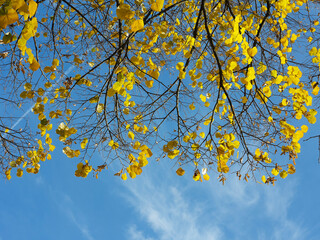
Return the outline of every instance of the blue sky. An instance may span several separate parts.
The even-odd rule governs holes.
[[[303,152],[297,162],[297,173],[277,182],[276,186],[266,186],[253,182],[246,183],[230,177],[223,187],[212,175],[209,182],[202,183],[193,181],[188,171],[182,178],[177,176],[172,164],[165,160],[150,163],[138,178],[124,182],[118,177],[111,175],[116,171],[112,168],[100,175],[99,180],[92,177],[81,179],[73,176],[75,161],[67,158],[57,150],[52,160],[42,164],[41,171],[36,175],[25,174],[21,180],[13,176],[12,181],[1,181],[0,214],[0,240],[31,239],[82,239],[86,240],[105,239],[154,240],[178,239],[190,240],[197,239],[305,239],[312,240],[320,239],[319,198],[320,165],[318,163],[318,140],[314,139],[303,144]]]

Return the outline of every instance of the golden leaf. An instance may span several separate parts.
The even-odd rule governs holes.
[[[129,20],[135,16],[134,12],[130,10],[130,5],[126,4],[122,4],[117,8],[116,13],[118,18],[122,20]]]
[[[178,174],[176,175],[183,176],[185,173],[185,169],[184,171],[181,167],[179,168],[178,168],[176,172]]]
[[[164,0],[157,0],[156,2],[151,5],[151,9],[154,11],[160,12],[162,9],[164,4]]]
[[[144,24],[143,19],[137,19],[139,20],[135,20],[131,25],[131,30],[134,32],[141,30],[144,28]]]

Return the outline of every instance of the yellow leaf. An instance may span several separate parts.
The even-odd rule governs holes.
[[[183,62],[179,62],[178,64],[177,62],[176,68],[177,70],[182,71],[184,68],[184,63]]]
[[[199,59],[196,63],[196,68],[198,69],[202,69],[202,61],[200,60]]]
[[[230,62],[229,68],[232,70],[236,68],[238,65],[236,61],[231,61],[233,62]]]
[[[117,8],[116,12],[117,16],[120,20],[129,20],[134,17],[134,12],[130,10],[130,5],[126,4],[122,4]]]
[[[25,83],[24,85],[24,89],[27,91],[31,91],[32,89],[32,84],[30,83]]]
[[[35,57],[30,65],[30,69],[33,71],[35,71],[39,69],[40,65],[36,60]]]
[[[152,88],[153,86],[154,81],[153,80],[147,81],[149,80],[145,81],[146,85],[148,88]]]
[[[183,137],[183,141],[187,143],[188,142],[190,141],[190,136],[187,135]]]
[[[284,170],[280,173],[280,177],[284,179],[285,178],[286,178],[288,174],[287,171]]]
[[[149,71],[148,74],[155,79],[158,79],[160,75],[159,71],[155,70],[151,70],[153,71]]]
[[[55,148],[55,146],[54,145],[50,145],[49,147],[49,151],[53,152]]]
[[[28,19],[29,13],[29,8],[28,4],[23,1],[25,3],[17,10],[19,10],[19,14],[23,16],[25,21]]]
[[[24,0],[11,0],[11,5],[14,10],[16,10],[23,6],[24,6],[25,3]]]
[[[86,138],[85,137],[81,143],[81,148],[84,149],[85,149],[87,142],[88,144],[88,139]]]
[[[54,59],[52,62],[52,65],[56,67],[59,66],[59,60],[58,59]]]
[[[23,173],[23,171],[20,167],[18,170],[17,168],[17,175],[18,177],[22,177]]]
[[[128,133],[128,137],[132,140],[134,140],[135,135],[134,134],[133,132],[129,131]]]
[[[302,125],[301,127],[301,131],[304,133],[306,133],[308,131],[308,127],[306,125]]]
[[[206,102],[206,96],[205,96],[201,94],[200,97],[200,98],[202,102]]]
[[[98,104],[97,108],[96,109],[97,114],[98,113],[102,113],[104,109],[104,104],[100,104],[102,103]]]
[[[199,147],[199,144],[195,143],[193,144],[192,144],[191,148],[194,152],[195,151],[198,149],[199,149],[200,145]]]
[[[128,115],[130,113],[130,109],[128,108],[124,108],[123,111],[124,114]]]
[[[250,57],[254,57],[257,53],[257,48],[255,47],[253,48],[248,48],[248,51],[247,49],[248,54]]]
[[[45,73],[47,73],[55,71],[55,69],[51,67],[47,66],[43,69]]]
[[[207,173],[203,175],[204,180],[208,181],[210,178],[210,177]]]
[[[195,110],[195,107],[193,103],[189,105],[190,110]]]
[[[221,171],[224,173],[228,173],[229,171],[229,167],[226,165],[224,165],[221,167]]]
[[[261,178],[263,183],[266,183],[266,178],[263,174],[262,178]]]
[[[173,150],[168,152],[168,158],[173,159],[177,156],[179,155],[180,151],[176,149]]]
[[[193,179],[195,181],[199,181],[200,179],[200,174],[199,170],[197,170],[194,172]]]
[[[245,104],[248,100],[245,96],[243,97],[241,97],[242,103],[244,103]]]
[[[314,47],[309,51],[309,55],[312,56],[316,55],[318,50],[316,49],[318,48]]]
[[[288,172],[287,170],[288,174],[294,174],[296,170],[295,171],[295,167],[291,164],[288,164]]]
[[[203,124],[207,126],[208,125],[214,120],[212,119],[214,118],[210,117],[209,118],[205,120]]]
[[[122,87],[122,83],[119,82],[115,82],[113,85],[113,89],[117,92],[119,92],[120,91]]]
[[[14,9],[10,9],[5,13],[7,14],[1,15],[0,16],[0,29],[5,29],[7,26],[8,25],[12,24],[18,21],[19,17],[17,13]]]
[[[126,173],[123,173],[121,176],[122,180],[125,180],[123,181],[127,180],[127,176]]]
[[[109,140],[111,141],[107,144],[113,148],[111,149],[117,149],[119,146],[120,145],[116,142],[113,141],[115,140]]]
[[[109,97],[115,96],[113,95],[117,92],[112,88],[110,88],[109,90],[108,88],[107,95]]]
[[[131,25],[131,30],[134,32],[141,30],[144,28],[144,24],[143,19],[138,19],[140,20],[135,20]]]
[[[78,57],[79,56],[74,56],[74,60],[73,61],[77,64],[79,64],[83,63],[83,60]]]
[[[160,12],[162,9],[164,4],[164,0],[157,0],[156,2],[151,5],[151,9],[154,11]]]
[[[179,170],[178,168],[176,172],[178,174],[176,175],[183,176],[185,174],[185,170],[183,170],[180,166]]]
[[[38,5],[35,1],[31,0],[30,2],[29,0],[29,14],[30,18],[35,15],[37,9],[37,5]]]

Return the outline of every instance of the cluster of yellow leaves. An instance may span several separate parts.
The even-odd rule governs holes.
[[[80,177],[86,178],[88,174],[92,171],[92,165],[91,167],[86,159],[85,164],[84,164],[81,162],[77,164],[77,170],[75,172],[75,176]]]
[[[63,148],[63,152],[68,158],[72,158],[77,157],[80,155],[80,151],[78,150],[73,150],[68,146]]]
[[[61,122],[56,130],[56,132],[59,136],[59,140],[63,142],[69,137],[73,134],[75,134],[77,131],[77,129],[73,128],[74,127],[70,128],[66,125],[66,124],[62,122],[62,124]]]
[[[46,132],[46,131],[50,131],[52,128],[52,124],[48,120],[44,118],[45,119],[42,119],[38,125],[38,130],[39,128],[41,132],[41,136],[44,136]]]
[[[21,92],[20,97],[24,99],[27,98],[32,99],[34,97],[34,93],[35,93],[32,89],[32,84],[28,83],[27,82],[24,86],[25,91]]]
[[[179,155],[180,152],[179,149],[175,149],[178,147],[178,141],[176,140],[174,140],[167,143],[167,144],[163,146],[163,152],[167,154],[167,155],[170,159],[174,159],[175,157]]]
[[[289,93],[292,94],[293,105],[293,109],[295,110],[297,119],[301,119],[302,116],[305,116],[309,122],[309,123],[314,124],[316,121],[315,115],[317,114],[317,111],[313,109],[307,110],[307,108],[303,105],[310,106],[311,106],[312,102],[312,98],[309,94],[307,90],[302,89],[302,87],[300,88],[290,88]]]
[[[54,151],[55,147],[52,143],[52,139],[50,137],[48,133],[46,136],[45,142],[48,147],[46,149],[41,140],[38,140],[38,145],[37,149],[32,150],[28,151],[26,156],[21,156],[16,159],[17,160],[12,161],[9,163],[9,167],[5,172],[6,177],[9,181],[11,178],[11,172],[13,168],[17,169],[16,175],[19,177],[23,176],[24,169],[25,169],[27,173],[31,173],[36,174],[39,172],[40,166],[40,161],[51,160],[51,156],[50,152]]]
[[[135,120],[136,124],[134,124],[134,131],[138,132],[139,133],[146,134],[149,130],[147,126],[142,124],[141,122]],[[138,115],[137,117],[138,117],[142,115]]]
[[[123,110],[124,114],[129,115],[130,111],[129,107],[133,107],[135,106],[135,102],[130,100],[132,96],[126,91],[130,91],[132,90],[135,83],[134,73],[129,73],[125,67],[123,68],[118,69],[117,73],[117,80],[113,85],[112,87],[108,89],[107,94],[108,97],[112,97],[116,94],[118,94],[125,98],[124,105],[125,108]],[[102,109],[103,105],[101,103],[100,106],[101,111],[96,111],[99,112],[97,113],[102,112],[103,108]]]
[[[108,145],[114,150],[118,148],[119,146],[120,145],[116,142],[113,141],[115,140],[110,140],[109,144]]]
[[[186,76],[186,72],[184,70],[184,64],[183,62],[179,62],[176,66],[176,69],[179,70],[179,77],[181,80],[185,78]]]
[[[52,66],[47,66],[42,70],[46,73],[51,73],[50,78],[52,80],[53,80],[57,77],[56,76],[54,72],[56,71],[58,66],[59,66],[59,61],[58,59],[54,59],[52,62]]]
[[[148,164],[148,160],[147,159],[151,157],[153,154],[147,145],[141,145],[141,147],[139,142],[139,144],[135,144],[136,146],[136,150],[140,150],[139,154],[137,158],[135,158],[133,154],[129,154],[128,157],[129,161],[130,159],[130,164],[126,169],[126,170],[131,178],[135,178],[137,176],[135,175],[140,175],[142,172],[142,167],[146,166]],[[126,180],[126,175],[121,177],[123,178],[121,179]]]
[[[288,164],[288,170],[283,170],[282,167],[276,164],[275,168],[272,169],[271,173],[273,176],[277,176],[280,175],[280,177],[284,179],[285,178],[289,175],[287,174],[293,174],[297,171],[296,170],[293,164]],[[274,184],[275,180],[275,178],[270,176],[268,177],[267,178],[264,174],[261,178],[262,182],[267,184],[271,183]]]
[[[267,152],[260,152],[262,151],[258,148],[257,150],[256,148],[255,154],[253,158],[257,161],[262,161],[266,163],[271,163],[272,161],[269,157]]]
[[[194,172],[193,176],[193,180],[196,181],[201,181],[202,183],[202,178],[199,170],[197,168]],[[207,181],[209,181],[210,177],[207,173],[207,168],[203,168],[202,171],[203,179]],[[196,165],[197,167],[197,164]]]
[[[228,161],[230,157],[234,155],[235,149],[239,148],[240,144],[240,142],[236,140],[234,134],[230,133],[231,134],[225,134],[223,135],[218,132],[216,134],[216,138],[220,138],[219,142],[219,145],[217,149],[217,155],[216,157],[218,161],[217,166],[217,168],[218,172],[222,172],[225,173],[229,172],[229,168],[227,164]]]
[[[32,0],[28,0],[30,1],[26,2],[23,0],[12,0],[10,1],[1,1],[0,4],[2,5],[0,11],[0,29],[4,29],[9,25],[13,24],[19,20],[19,16],[17,12],[18,11],[20,15],[24,16],[24,19],[27,20],[29,16],[31,18],[34,16],[37,9],[37,3]]]
[[[223,91],[242,89],[249,94],[242,97],[239,103],[245,106],[250,98],[250,104],[255,104],[254,99],[260,100],[260,104],[265,104],[272,95],[276,86],[281,94],[288,86],[295,85],[287,91],[293,96],[283,98],[278,106],[272,108],[279,116],[292,106],[296,118],[301,119],[304,115],[310,123],[315,123],[316,110],[308,111],[307,106],[311,106],[312,98],[300,80],[302,73],[297,66],[288,66],[287,75],[270,69],[268,64],[256,61],[264,51],[260,46],[260,38],[256,37],[254,43],[246,36],[257,36],[265,12],[270,10],[273,17],[265,20],[272,26],[271,31],[275,33],[281,29],[281,39],[267,38],[267,43],[275,49],[274,53],[282,65],[287,64],[287,54],[291,52],[290,43],[294,43],[299,36],[288,30],[285,21],[286,16],[293,11],[297,11],[306,0],[293,1],[280,0],[270,2],[272,7],[264,6],[265,2],[259,2],[262,8],[250,15],[248,10],[253,6],[244,4],[243,9],[233,8],[236,15],[232,17],[228,11],[221,15],[223,4],[218,2],[214,10],[210,2],[205,2],[210,32],[217,26],[222,32],[212,34],[217,52],[223,49],[225,58],[221,57],[221,72],[214,69],[206,71],[206,59],[210,57],[205,47],[201,48],[205,27],[200,21],[198,36],[192,30],[192,23],[198,22],[195,14],[200,10],[194,1],[185,2],[185,19],[190,26],[181,36],[177,28],[184,25],[177,17],[175,26],[169,20],[155,21],[149,26],[144,20],[144,11],[140,1],[135,2],[143,10],[133,10],[136,6],[120,2],[116,9],[116,16],[109,24],[110,32],[117,22],[122,26],[121,33],[114,31],[111,36],[112,46],[117,48],[117,43],[131,38],[128,47],[128,59],[135,68],[135,72],[131,72],[114,57],[105,62],[111,67],[115,66],[116,80],[108,81],[107,92],[110,101],[121,96],[121,111],[124,115],[135,114],[133,127],[125,121],[121,123],[126,129],[125,133],[130,140],[130,145],[136,151],[140,150],[137,160],[131,153],[128,157],[130,164],[126,169],[131,178],[142,173],[142,168],[148,163],[147,158],[153,155],[147,146],[133,140],[139,139],[139,133],[145,134],[149,131],[147,126],[142,123],[142,117],[137,110],[138,108],[128,92],[132,90],[135,84],[145,84],[150,92],[159,78],[161,68],[167,64],[150,53],[172,56],[178,54],[194,65],[188,72],[191,82],[190,87],[204,91],[208,85],[219,89],[219,95],[212,113],[203,118],[203,124],[211,128],[215,114],[219,115],[221,121],[228,120],[227,124],[234,125],[234,116],[226,95]],[[17,4],[8,6],[0,17],[0,28],[19,21],[17,11],[24,16],[26,23],[17,45],[23,54],[28,53],[30,68],[35,71],[40,68],[30,49],[26,47],[27,40],[36,35],[38,24],[34,16],[37,6],[33,0],[26,3],[22,0],[16,0]],[[189,144],[195,158],[200,161],[202,149],[212,151],[215,143],[216,149],[217,169],[221,174],[229,172],[228,161],[240,145],[233,133],[226,134],[216,133],[217,143],[207,139],[202,143],[195,141],[198,135],[191,129],[189,133],[183,136],[183,142]],[[282,120],[280,124],[283,140],[289,144],[282,147],[283,153],[289,152],[293,156],[300,151],[299,140],[306,131],[305,126],[300,130]],[[44,105],[48,99],[38,98],[32,112],[39,115],[41,136],[53,127],[44,115]],[[176,139],[163,146],[163,151],[171,160],[181,155],[181,147]],[[69,128],[62,122],[56,131],[60,140],[64,142],[78,131],[74,128]],[[44,89],[32,90],[32,84],[27,84],[20,97],[32,99],[37,93],[42,97]],[[90,98],[89,102],[96,104],[95,111],[99,114],[108,111],[108,105],[100,102],[100,94]],[[164,7],[164,0],[150,0],[149,4],[154,16],[160,15]],[[257,149],[253,158],[258,162],[271,163],[268,153]],[[54,80],[59,61],[55,58],[51,65],[44,68],[44,73],[50,73],[50,79]],[[93,167],[86,164],[78,164],[76,176],[86,177]],[[68,86],[55,89],[55,97],[50,102],[59,97],[66,100],[69,96]],[[186,79],[186,63],[180,60],[175,67],[178,71],[178,79]],[[88,87],[96,84],[78,74],[73,79],[79,85],[84,84]],[[200,94],[200,101],[209,108],[212,94],[207,91]],[[96,33],[95,29],[76,34],[74,40],[77,41],[81,36],[89,39]],[[90,0],[92,8],[104,11],[106,7],[105,2]],[[316,47],[309,51],[314,63],[320,63],[320,53]],[[63,151],[68,157],[79,157],[80,151],[65,147]],[[108,142],[111,149],[118,151],[122,141],[116,140],[117,136]],[[75,53],[73,63],[80,68],[85,61]],[[49,118],[62,118],[62,111],[58,109],[50,112]],[[262,78],[266,72],[271,72],[271,79],[260,83],[256,79]],[[192,178],[196,181],[202,180],[200,171],[197,167]],[[284,178],[287,173],[293,173],[294,166],[289,166],[289,171],[280,171],[280,176]],[[312,82],[313,95],[318,94],[319,88],[317,82]],[[89,138],[84,138],[80,144],[81,149],[86,149]],[[195,101],[188,99],[189,109],[195,111]],[[205,181],[210,179],[206,169],[201,172]],[[73,22],[77,27],[84,20],[80,17]],[[195,47],[201,55],[191,59]],[[119,174],[123,180],[128,179],[124,169]],[[185,172],[181,167],[177,171],[178,175],[183,176]],[[262,182],[272,182],[274,179],[264,177]],[[75,44],[65,37],[64,44]],[[143,37],[135,39],[139,31],[143,32]],[[268,116],[268,123],[274,124],[272,116]],[[283,169],[277,164],[273,173]],[[70,17],[70,10],[64,9],[66,16]],[[198,136],[204,139],[207,135],[203,132]],[[96,61],[91,61],[88,66],[93,67]],[[45,88],[51,87],[51,83],[47,82]],[[48,140],[49,148],[53,148],[50,140]],[[8,43],[13,36],[7,35]],[[80,28],[86,29],[84,22]],[[23,173],[19,169],[19,176]],[[110,6],[116,3],[113,0]],[[69,19],[65,19],[66,25]]]
[[[24,17],[25,25],[21,33],[20,39],[18,41],[18,47],[21,51],[22,55],[28,54],[28,61],[30,65],[30,70],[36,71],[40,66],[32,53],[32,50],[26,46],[28,40],[36,34],[38,24],[37,20],[34,16],[36,12],[37,8],[37,3],[32,0],[26,2],[23,0],[16,0],[14,1],[5,1],[1,2],[0,15],[0,29],[5,29],[9,25],[13,24],[19,21],[19,16],[17,12]],[[12,41],[13,36],[8,35],[6,43],[8,43]]]
[[[280,126],[282,127],[281,132],[284,135],[286,139],[290,139],[291,140],[289,145],[282,146],[282,152],[284,153],[288,152],[291,158],[294,159],[296,158],[298,152],[299,154],[300,152],[300,146],[299,141],[308,130],[308,127],[305,125],[302,126],[301,129],[296,131],[296,128],[284,121],[280,121]]]

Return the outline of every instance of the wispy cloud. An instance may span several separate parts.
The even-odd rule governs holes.
[[[146,175],[127,184],[128,189],[131,194],[127,195],[127,199],[141,216],[149,225],[157,235],[155,239],[167,240],[171,239],[180,240],[186,240],[203,239],[214,240],[221,239],[222,233],[218,227],[207,221],[206,211],[207,210],[200,205],[192,202],[192,196],[188,196],[181,185],[180,186],[175,184],[170,185],[165,181],[155,181]],[[131,227],[128,239],[132,239],[138,233],[141,239],[148,239],[143,233],[141,229]]]
[[[75,211],[74,203],[72,199],[69,195],[62,192],[58,192],[50,188],[49,191],[50,191],[52,196],[54,196],[53,201],[57,204],[59,209],[64,213],[67,218],[81,233],[84,239],[89,240],[94,240],[94,238],[91,234],[87,223],[86,222],[85,218]]]
[[[89,231],[88,226],[86,224],[80,223],[78,216],[76,218],[75,214],[71,208],[66,208],[68,209],[65,209],[66,216],[70,219],[73,224],[78,228],[85,239],[90,240],[94,240],[94,239]]]
[[[155,240],[152,238],[145,237],[143,232],[138,230],[136,226],[137,225],[132,225],[129,227],[128,234],[129,235],[131,240]]]
[[[272,235],[272,239],[278,240],[284,239],[288,239],[289,235],[291,240],[300,239],[305,239],[307,231],[302,225],[299,219],[292,219],[289,213],[292,202],[294,199],[296,184],[292,181],[283,186],[277,186],[273,188],[269,188],[265,189],[264,194],[266,214],[274,223]]]
[[[148,174],[143,174],[136,180],[124,183],[130,194],[126,195],[127,199],[139,214],[142,221],[147,222],[147,227],[141,227],[137,224],[130,227],[128,239],[158,239],[162,240],[173,239],[180,240],[207,239],[211,240],[222,239],[302,239],[306,231],[303,225],[289,214],[292,200],[295,194],[296,185],[294,182],[282,184],[275,186],[265,186],[254,183],[244,183],[234,178],[229,180],[226,185],[222,186],[213,179],[210,183],[200,184],[195,184],[188,179],[179,180],[168,172],[173,170],[164,171],[155,169]],[[159,172],[166,172],[166,176],[160,176]]]

